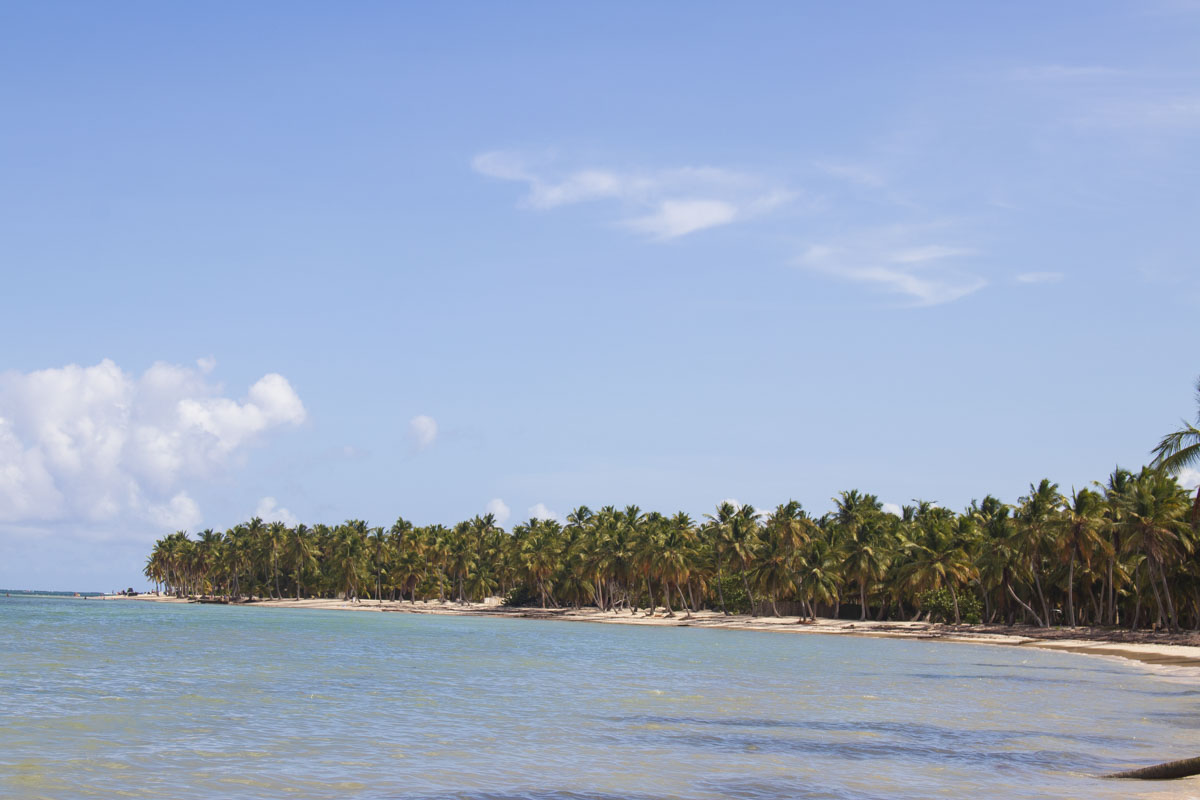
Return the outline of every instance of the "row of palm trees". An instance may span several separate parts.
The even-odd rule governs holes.
[[[221,533],[207,529],[194,539],[180,531],[157,541],[147,562],[145,575],[171,593],[231,597],[332,597],[470,602],[501,594],[545,606],[575,606],[688,613],[697,608],[778,613],[780,602],[798,604],[803,614],[840,613],[851,603],[861,618],[911,618],[924,612],[923,594],[946,589],[953,600],[955,621],[961,621],[960,597],[975,597],[983,620],[1054,625],[1200,626],[1200,565],[1189,494],[1165,471],[1147,468],[1135,473],[1117,469],[1103,486],[1062,494],[1054,483],[1043,479],[1013,506],[989,496],[958,512],[923,501],[888,514],[875,496],[853,490],[840,493],[831,512],[814,518],[792,500],[763,515],[752,506],[723,502],[700,522],[682,512],[670,516],[633,507],[576,508],[564,522],[534,518],[505,532],[490,514],[452,525],[415,526],[401,517],[387,530],[355,519],[339,525],[291,526],[255,518]]]
[[[452,525],[416,526],[401,517],[387,529],[353,519],[338,525],[287,525],[255,518],[222,532],[205,530],[194,539],[179,531],[156,542],[144,574],[169,592],[187,596],[254,597],[330,597],[471,602],[499,595],[512,603],[559,607],[593,605],[601,609],[689,614],[696,609],[780,614],[780,606],[806,616],[858,614],[859,618],[910,619],[929,614],[933,593],[949,593],[954,621],[1200,629],[1199,491],[1195,503],[1172,474],[1200,461],[1200,429],[1187,425],[1158,445],[1154,465],[1134,472],[1117,468],[1104,483],[1066,493],[1049,480],[1041,480],[1013,505],[988,496],[958,512],[924,501],[889,514],[876,496],[853,490],[840,493],[831,511],[816,518],[791,500],[766,513],[727,501],[699,521],[682,512],[670,516],[633,507],[576,508],[564,520],[531,519],[505,532],[490,513]]]

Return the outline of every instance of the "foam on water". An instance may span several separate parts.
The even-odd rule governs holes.
[[[125,796],[275,798],[463,798],[470,800],[593,798],[1013,798],[1153,796],[1162,786],[1100,780],[1097,773],[1200,753],[1200,685],[1150,674],[1135,665],[1047,651],[869,638],[770,635],[744,631],[553,624],[536,621],[48,599],[13,598],[0,600],[0,796],[66,798]]]

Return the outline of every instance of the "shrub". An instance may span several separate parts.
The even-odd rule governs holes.
[[[920,608],[925,611],[929,612],[931,621],[936,622],[953,623],[955,618],[954,609],[954,599],[949,590],[944,588],[921,592],[917,598]],[[982,616],[982,604],[980,600],[975,594],[968,592],[958,594],[959,616],[963,622],[970,624],[977,624],[981,622]]]
[[[540,596],[536,590],[529,586],[522,584],[514,587],[506,594],[501,605],[511,607],[524,607],[540,605]]]

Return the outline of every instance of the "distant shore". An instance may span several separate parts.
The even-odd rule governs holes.
[[[1115,629],[1010,627],[995,625],[951,625],[919,622],[818,619],[814,622],[798,622],[796,617],[727,616],[715,611],[679,612],[669,618],[661,607],[650,617],[644,609],[632,615],[629,611],[601,611],[595,608],[563,609],[516,608],[487,603],[465,603],[430,601],[347,601],[339,599],[264,599],[235,605],[277,609],[315,609],[537,619],[667,627],[685,627],[764,631],[782,633],[866,636],[1029,647],[1089,655],[1117,657],[1156,666],[1184,668],[1200,672],[1200,633],[1167,634]],[[184,604],[197,601],[161,595],[143,594],[130,597],[117,595],[104,598]]]

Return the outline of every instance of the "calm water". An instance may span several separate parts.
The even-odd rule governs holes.
[[[1034,650],[891,640],[488,619],[52,599],[0,599],[0,796],[64,798],[160,797],[179,798],[632,798],[1006,798],[1152,796],[1168,786],[1097,780],[1092,775],[1119,767],[1200,754],[1200,684],[1155,676],[1131,664]]]

